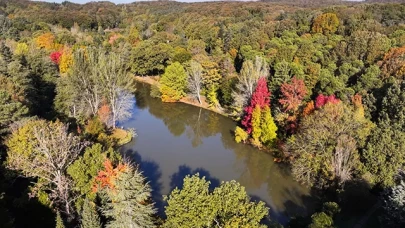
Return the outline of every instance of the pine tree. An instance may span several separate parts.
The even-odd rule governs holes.
[[[380,219],[381,219],[385,227],[405,227],[405,216],[404,218],[405,210],[405,183],[402,179],[399,184],[387,190],[383,195],[383,203],[382,207],[383,209],[383,213]]]
[[[10,48],[3,43],[1,43],[0,48],[0,53],[1,57],[6,63],[10,63],[12,60],[12,52],[11,54]]]
[[[0,130],[0,134],[5,132],[6,131],[8,126],[11,122],[16,121],[28,114],[28,108],[21,103],[17,101],[12,100],[10,95],[5,91],[4,90],[0,90],[0,125],[1,129]]]
[[[61,216],[59,211],[57,212],[56,221],[56,226],[54,227],[59,228],[65,228],[65,226],[63,222],[63,220]]]
[[[3,43],[1,43],[0,46],[0,73],[3,74],[7,75],[8,68],[8,64],[12,61],[12,57],[10,49]]]
[[[155,227],[152,216],[156,212],[149,200],[151,196],[151,189],[149,185],[145,183],[145,179],[139,171],[127,163],[124,167],[113,180],[113,185],[105,188],[107,198],[107,202],[104,206],[103,210],[103,214],[107,217],[111,219],[111,221],[107,223],[106,227],[109,228],[143,227],[144,228]]]
[[[86,198],[84,202],[83,207],[81,214],[81,228],[101,228],[101,225],[99,216],[95,208],[96,207],[91,204],[93,204],[90,200]]]
[[[253,144],[257,146],[260,146],[260,138],[262,134],[261,117],[261,110],[259,104],[258,106],[257,104],[252,113],[252,132]]]
[[[277,134],[278,133],[276,133],[278,129],[274,122],[274,120],[271,114],[270,108],[267,105],[262,111],[262,112],[261,135],[260,139],[262,143],[267,144],[268,144],[272,143],[275,138],[276,140]]]
[[[200,178],[198,173],[192,176],[186,176],[182,187],[174,189],[166,198],[167,204],[165,211],[167,218],[163,227],[167,228],[180,227],[238,227],[261,228],[268,227],[259,223],[268,215],[268,208],[266,208],[264,202],[251,202],[250,198],[246,192],[245,188],[235,181],[223,182],[211,192],[210,189],[210,182],[205,179],[205,177]]]

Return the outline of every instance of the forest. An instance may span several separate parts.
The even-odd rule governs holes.
[[[85,4],[36,2],[25,0],[0,0],[0,227],[75,227],[90,228],[113,227],[202,227],[283,227],[274,220],[266,204],[252,199],[240,183],[228,180],[213,188],[204,176],[197,174],[184,177],[182,188],[175,188],[165,198],[164,216],[160,216],[151,197],[152,189],[135,160],[129,160],[118,150],[142,132],[120,128],[119,123],[130,118],[134,103],[135,83],[151,83],[150,96],[165,102],[182,102],[201,107],[233,119],[238,124],[232,133],[236,142],[248,144],[274,156],[274,162],[287,165],[296,181],[319,194],[321,201],[313,213],[305,217],[292,217],[284,227],[306,227],[315,228],[342,227],[337,220],[348,218],[357,210],[367,211],[376,208],[369,217],[376,217],[375,227],[405,227],[405,50],[405,4],[383,1],[350,2],[340,1],[287,1],[184,3],[165,1],[118,4],[107,2],[93,2]]]

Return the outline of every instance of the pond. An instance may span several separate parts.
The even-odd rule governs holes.
[[[270,218],[283,224],[287,223],[291,216],[305,215],[312,210],[314,200],[308,189],[293,180],[288,167],[274,162],[272,156],[248,145],[235,143],[232,132],[237,124],[230,119],[210,111],[182,103],[163,103],[158,99],[149,96],[150,86],[138,83],[135,95],[136,103],[132,118],[121,125],[127,128],[136,128],[138,135],[136,139],[121,148],[123,153],[140,165],[141,170],[148,180],[153,190],[153,197],[160,215],[164,216],[164,204],[162,195],[166,195],[177,186],[181,186],[183,178],[187,175],[197,173],[211,181],[211,187],[216,187],[223,181],[236,180],[244,186],[253,200],[263,200],[270,209]]]

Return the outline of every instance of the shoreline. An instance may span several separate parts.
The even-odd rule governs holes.
[[[197,99],[190,97],[189,95],[187,96],[182,98],[178,101],[172,102],[175,103],[182,103],[190,105],[208,110],[214,112],[223,116],[231,119],[234,121],[229,115],[224,112],[220,110],[211,108],[207,102],[205,101],[205,97],[201,95],[202,104],[201,104],[195,100]],[[160,83],[156,80],[158,80],[159,76],[134,76],[135,80],[139,82],[151,85],[157,85]]]
[[[208,110],[221,115],[232,120],[233,122],[238,123],[235,120],[225,113],[219,110],[217,110],[210,108],[207,102],[205,102],[205,97],[201,95],[202,104],[199,104],[196,100],[196,99],[189,96],[186,96],[178,101],[172,102],[169,103],[182,103],[190,105]],[[160,83],[156,80],[158,80],[159,76],[134,76],[134,77],[137,82],[144,83],[150,85],[157,85]],[[244,142],[246,143],[241,143],[243,144],[251,146],[258,149],[260,151],[275,156],[274,154],[274,150],[265,146],[261,147],[254,146],[253,144],[249,142]],[[282,159],[274,157],[273,161],[276,163],[280,163]]]

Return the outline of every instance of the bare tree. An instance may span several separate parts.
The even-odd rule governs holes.
[[[240,73],[238,76],[239,83],[238,85],[238,89],[249,97],[251,97],[253,93],[256,86],[257,82],[261,77],[265,77],[267,78],[269,74],[269,69],[268,65],[263,57],[256,56],[254,62],[248,60],[244,62]]]
[[[263,57],[257,56],[254,61],[248,60],[244,62],[240,73],[237,77],[238,79],[237,90],[232,92],[232,94],[234,101],[234,106],[238,113],[241,114],[243,106],[245,106],[247,102],[252,95],[255,89],[258,80],[262,77],[269,77],[269,69],[268,65],[266,61]]]
[[[116,111],[113,113],[111,122],[113,127],[115,127],[116,123],[117,122],[126,120],[130,118],[132,114],[132,110],[134,106],[135,102],[133,94],[126,90],[124,90],[120,88],[118,88],[117,93],[117,98],[115,103],[114,101],[114,107],[111,108]]]
[[[192,60],[190,64],[190,69],[189,67],[188,74],[189,78],[188,79],[189,83],[188,84],[190,92],[197,98],[199,103],[201,104],[202,103],[201,100],[200,95],[202,83],[203,82],[202,77],[202,73],[203,69],[201,65],[197,62]]]
[[[355,139],[347,135],[342,135],[338,137],[334,155],[332,158],[332,164],[336,177],[338,178],[339,184],[343,184],[346,181],[351,179],[351,175],[352,171],[356,164],[357,163],[354,162],[358,160],[354,157],[357,156],[356,149],[357,151],[356,143]]]
[[[31,128],[20,128],[25,130],[16,131],[8,142],[9,149],[7,163],[10,169],[22,171],[23,174],[29,177],[41,178],[36,188],[50,192],[50,199],[59,209],[63,211],[69,216],[73,215],[71,204],[74,199],[71,194],[71,181],[67,175],[66,171],[69,165],[74,162],[79,154],[87,144],[87,142],[81,142],[80,138],[68,132],[68,126],[59,122],[52,123],[41,120],[30,123]],[[26,134],[30,134],[29,137],[21,139],[21,134]]]
[[[127,74],[125,65],[120,55],[113,53],[111,53],[108,55],[104,53],[100,53],[98,57],[99,80],[103,89],[103,93],[107,100],[111,108],[112,120],[112,127],[115,128],[116,126],[116,122],[121,119],[129,113],[123,111],[128,109],[123,108],[129,106],[128,100],[129,92],[133,83],[133,80]]]

